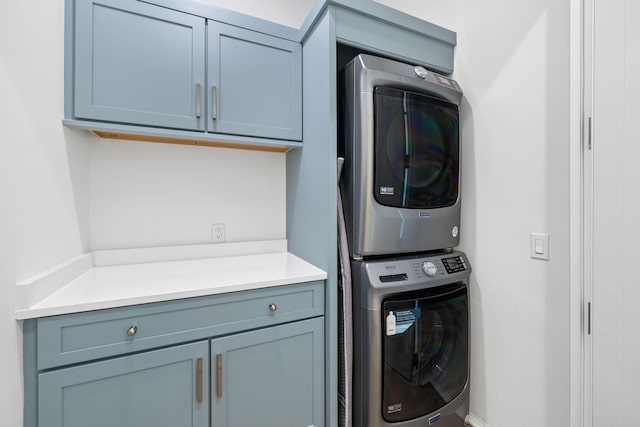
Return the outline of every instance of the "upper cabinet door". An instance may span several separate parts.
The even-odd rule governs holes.
[[[145,3],[122,0],[89,0],[76,2],[75,20],[74,115],[78,118],[183,129],[204,130],[205,76],[205,19]]]
[[[213,21],[208,21],[208,84],[207,93],[209,100],[207,107],[208,123],[208,130],[212,132],[264,137],[279,139],[302,140],[302,53],[301,44]]]

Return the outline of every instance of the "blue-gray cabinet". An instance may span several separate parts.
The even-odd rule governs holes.
[[[217,141],[241,144],[244,137],[249,145],[259,145],[262,138],[267,146],[288,146],[298,144],[302,139],[302,48],[300,43],[216,20],[147,2],[132,0],[68,0],[65,73],[65,124],[83,129],[93,130],[99,136],[116,138],[154,140],[162,142]]]
[[[208,78],[210,94],[208,129],[214,132],[295,140],[302,140],[302,47],[298,43],[214,21],[208,21]]]
[[[83,0],[75,2],[74,69],[74,114],[76,118],[183,129],[204,130],[205,126],[203,115],[203,95],[205,80],[205,19],[146,3],[128,0]]]
[[[272,421],[259,423],[281,427],[324,426],[325,386],[324,281],[317,281],[254,290],[33,319],[25,322],[25,427],[189,426],[208,427],[211,418],[214,427],[253,425],[268,416]]]
[[[324,426],[324,370],[324,322],[322,317],[308,320],[211,340],[211,355],[214,368],[211,410],[212,427],[250,426],[304,427],[311,426]]]
[[[38,377],[38,418],[40,427],[119,427],[162,426],[208,427],[209,414],[208,386],[209,380],[207,341],[189,344],[41,373]]]

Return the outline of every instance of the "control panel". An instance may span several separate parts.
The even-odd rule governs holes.
[[[417,256],[394,258],[383,260],[365,261],[371,280],[375,280],[383,284],[391,285],[398,284],[398,285],[424,281],[443,279],[450,275],[463,272],[470,270],[463,254],[458,252],[427,256]]]
[[[467,270],[466,264],[464,260],[461,256],[453,256],[455,257],[443,258],[442,262],[446,270],[449,274]]]

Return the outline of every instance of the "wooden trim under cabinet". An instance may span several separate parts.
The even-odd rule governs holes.
[[[98,137],[108,139],[115,139],[148,142],[170,143],[172,144],[191,145],[212,147],[242,149],[283,153],[291,150],[291,148],[285,147],[267,146],[237,143],[233,143],[217,141],[207,141],[175,137],[140,135],[116,132],[102,131],[95,131],[89,131]]]

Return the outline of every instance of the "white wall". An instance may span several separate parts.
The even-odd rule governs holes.
[[[287,26],[294,28],[300,28],[316,0],[271,0],[267,1],[263,0],[201,0],[199,1],[249,15],[255,16]]]
[[[279,239],[286,239],[285,155],[281,153],[268,153],[256,151],[124,141],[98,140],[90,145],[90,231],[89,245],[92,250],[122,248],[164,246],[183,244],[211,243],[211,225],[217,223],[225,223],[226,241],[231,242]]]
[[[86,233],[87,192],[82,179],[87,177],[87,150],[77,138],[68,135],[60,125],[63,108],[62,102],[63,12],[61,1],[39,3],[38,7],[21,1],[5,1],[0,3],[0,113],[2,133],[0,141],[0,332],[3,342],[0,358],[3,379],[0,383],[0,411],[3,425],[20,427],[22,418],[21,329],[13,317],[15,282],[54,265],[83,251],[87,244]]]
[[[95,249],[201,243],[209,243],[212,222],[227,223],[227,242],[286,238],[285,197],[285,154],[214,148],[100,140],[85,132],[64,128],[61,123],[63,108],[64,0],[33,3],[16,0],[0,2],[0,159],[0,335],[4,341],[0,355],[0,412],[3,426],[22,426],[21,324],[14,320],[16,283],[55,266],[81,253]]]
[[[569,281],[569,3],[552,0],[535,0],[524,2],[493,0],[478,2],[443,0],[420,2],[405,0],[380,0],[389,5],[458,32],[454,75],[466,93],[462,121],[463,167],[463,208],[461,248],[467,252],[473,265],[471,296],[472,369],[471,380],[471,411],[492,427],[565,427],[569,425],[570,382]],[[550,262],[530,259],[529,232],[550,233]]]

